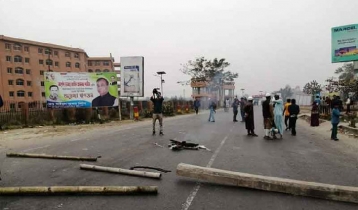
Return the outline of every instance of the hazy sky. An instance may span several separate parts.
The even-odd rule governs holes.
[[[15,37],[81,48],[85,49],[89,56],[109,56],[110,52],[118,63],[121,56],[145,56],[145,94],[150,95],[152,88],[159,87],[160,79],[152,75],[159,71],[166,71],[164,89],[164,95],[182,95],[183,87],[175,82],[190,79],[179,71],[181,64],[200,56],[212,59],[216,57],[226,58],[231,64],[228,70],[240,73],[236,83],[236,94],[243,87],[250,94],[257,94],[261,91],[272,91],[289,84],[294,87],[298,85],[302,87],[307,82],[314,79],[323,83],[328,76],[332,76],[335,69],[342,64],[331,64],[331,27],[349,24],[358,23],[358,0],[209,0],[100,0],[48,0],[44,1],[22,0],[0,0],[0,34]],[[186,86],[186,96],[191,95],[191,88]]]

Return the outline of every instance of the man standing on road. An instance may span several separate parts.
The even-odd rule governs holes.
[[[288,109],[290,114],[290,118],[289,121],[290,125],[289,126],[291,130],[292,135],[295,136],[296,136],[296,123],[299,112],[300,114],[300,109],[298,105],[296,105],[296,101],[297,100],[293,99],[291,100],[291,104]]]
[[[253,136],[257,137],[257,134],[255,134],[254,129],[254,118],[253,103],[253,99],[252,97],[248,97],[248,102],[245,107],[244,109],[245,113],[245,124],[248,134],[248,136]]]
[[[331,140],[338,141],[339,139],[337,137],[338,129],[338,125],[340,121],[340,118],[341,114],[339,108],[339,104],[335,104],[335,105],[332,111],[332,117],[331,119],[332,127]]]
[[[288,120],[289,122],[289,117],[290,115],[288,111],[288,108],[291,104],[291,99],[287,99],[287,101],[284,107],[284,113],[283,113],[285,117],[285,123],[286,129],[285,129],[286,131],[290,129],[289,127]]]
[[[160,135],[163,135],[163,119],[162,110],[162,106],[164,99],[161,95],[160,92],[157,91],[157,89],[153,89],[153,95],[150,100],[152,101],[154,106],[153,115],[153,134],[154,136],[156,132],[155,131],[156,120],[158,119],[159,120],[160,130]]]
[[[273,113],[273,106],[270,104],[271,100],[271,94],[269,93],[266,94],[266,99],[262,104],[262,109],[264,121],[264,125],[265,133],[264,139],[270,140],[273,139],[269,136],[270,134],[270,130],[272,129]]]
[[[198,113],[198,111],[200,106],[200,102],[198,98],[196,98],[194,102],[194,108],[197,115]]]
[[[241,97],[240,106],[240,112],[242,119],[241,123],[242,122],[244,122],[245,118],[245,113],[244,108],[246,104],[244,98],[245,97]]]
[[[216,104],[215,102],[212,98],[209,103],[210,114],[209,117],[208,121],[211,122],[215,122],[216,105]]]
[[[233,111],[233,122],[238,122],[237,119],[238,110],[239,102],[237,98],[235,98],[233,104],[232,103]]]
[[[281,140],[282,138],[283,131],[283,127],[282,114],[284,109],[283,107],[283,103],[282,99],[280,99],[278,95],[275,95],[274,105],[275,103],[274,112],[274,119],[276,130],[277,128],[280,135]]]

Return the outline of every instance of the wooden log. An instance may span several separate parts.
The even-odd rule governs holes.
[[[0,187],[0,195],[27,195],[25,194],[34,195],[49,195],[70,194],[86,194],[115,195],[119,195],[142,194],[157,194],[158,188],[157,186],[35,186],[33,187]]]
[[[99,171],[113,173],[124,174],[128,175],[145,177],[159,179],[161,178],[161,173],[151,172],[140,171],[134,170],[123,169],[119,168],[107,167],[84,164],[81,164],[80,167],[81,169],[86,170]]]
[[[54,159],[72,160],[87,161],[97,161],[97,156],[96,158],[92,157],[85,157],[67,156],[60,156],[52,155],[38,154],[20,153],[7,153],[6,156],[9,157],[20,157],[33,158],[37,158]]]
[[[330,200],[358,203],[358,187],[341,186],[335,185],[318,183],[271,177],[250,174],[203,167],[180,163],[177,167],[177,175],[185,177],[188,177],[219,184],[230,185],[261,190],[277,192],[291,194],[295,195],[306,196]]]

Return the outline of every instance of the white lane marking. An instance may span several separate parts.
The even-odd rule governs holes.
[[[21,151],[23,152],[27,152],[32,151],[38,149],[46,148],[50,146],[51,145],[47,145],[45,146],[33,148],[31,148]]]
[[[191,192],[188,197],[185,203],[183,204],[182,209],[183,210],[188,210],[191,204],[200,188],[201,184],[198,182],[197,181],[196,185]],[[210,168],[215,160],[222,147],[225,143],[228,137],[227,135],[221,142],[220,146],[218,147],[212,156],[209,162],[206,167]],[[232,130],[231,128],[230,133]]]
[[[83,139],[74,139],[70,141],[73,142],[78,141]]]

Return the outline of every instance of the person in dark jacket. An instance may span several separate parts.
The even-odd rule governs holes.
[[[196,113],[197,115],[198,113],[198,111],[200,106],[200,102],[198,98],[196,98],[194,102],[194,109]]]
[[[255,128],[254,123],[254,118],[253,103],[253,99],[252,97],[248,97],[248,102],[245,106],[244,108],[245,114],[245,125],[248,132],[248,136],[253,136],[257,137],[258,136],[254,131]]]
[[[233,109],[233,122],[238,122],[237,119],[238,110],[239,102],[237,98],[236,97],[232,105]]]
[[[341,114],[339,108],[339,104],[335,104],[335,105],[332,111],[332,115],[331,119],[332,127],[331,140],[333,140],[338,141],[339,139],[337,137],[338,129],[338,125],[340,121],[340,118]]]
[[[296,123],[298,115],[300,112],[300,108],[297,104],[296,106],[296,101],[297,100],[293,99],[291,100],[291,104],[288,109],[290,114],[289,125],[290,123],[289,127],[291,128],[291,132],[293,136],[296,136]]]
[[[245,120],[245,115],[244,108],[246,104],[244,97],[241,97],[240,104],[240,115],[241,113],[242,121],[240,122],[244,122]]]
[[[271,94],[267,93],[266,95],[266,99],[262,104],[262,111],[264,120],[264,124],[265,134],[264,138],[268,140],[273,139],[269,136],[270,134],[270,130],[272,129],[273,119],[273,105],[269,102],[271,102]]]
[[[92,100],[92,107],[111,106],[118,106],[118,99],[110,94],[109,91],[109,83],[107,79],[103,78],[98,78],[96,84],[97,82],[97,90],[99,94],[99,96]]]
[[[163,135],[163,114],[162,116],[163,108],[163,103],[164,99],[161,95],[161,93],[156,90],[158,89],[153,89],[153,95],[150,99],[153,103],[154,107],[153,114],[153,123],[152,121],[153,127],[153,134],[154,136],[156,132],[155,131],[156,120],[158,119],[159,120],[160,130],[160,135]]]

